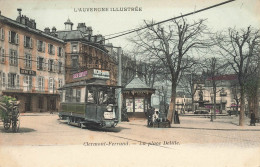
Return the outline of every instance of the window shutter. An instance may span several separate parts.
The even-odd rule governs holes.
[[[64,49],[62,47],[61,51],[61,55],[63,58],[64,54]]]
[[[36,90],[40,90],[40,77],[38,75],[37,80],[37,85],[38,89]]]
[[[56,55],[55,54],[55,46],[53,44],[52,50],[52,54]]]
[[[5,37],[5,32],[3,28],[2,29],[2,38],[4,41]]]
[[[19,44],[19,35],[20,34],[16,33],[16,44]]]
[[[26,46],[26,36],[24,36],[24,46]]]
[[[9,42],[11,42],[11,31],[9,31]]]
[[[45,90],[45,79],[46,78],[42,77],[42,90]]]
[[[43,42],[42,50],[43,49],[42,51],[45,52],[45,42]]]
[[[50,44],[48,44],[48,53],[50,53]]]
[[[32,38],[31,37],[29,42],[30,48],[32,48],[33,44]]]
[[[0,37],[3,41],[4,39],[4,31],[2,27],[0,30]]]
[[[24,67],[26,67],[26,62],[28,61],[27,56],[25,53],[24,58]]]
[[[5,73],[2,73],[2,84],[4,88],[5,86]]]
[[[0,60],[3,64],[5,61],[5,57],[4,50],[3,47],[0,51],[0,56],[1,60]]]
[[[60,49],[60,47],[57,47],[57,56],[61,56]]]
[[[17,83],[17,87],[20,88],[20,79],[18,74],[16,79]]]
[[[50,61],[49,59],[48,62],[48,70],[49,72],[51,67],[49,66],[51,66]]]
[[[43,70],[46,70],[46,66],[47,67],[45,58],[43,58],[42,64],[43,62],[42,67],[43,65]]]
[[[37,57],[37,68],[38,70],[40,65],[39,62],[39,57]]]
[[[40,48],[39,44],[39,40],[37,40],[37,48],[38,52]]]
[[[11,85],[11,75],[12,74],[8,73],[8,87],[12,86]]]

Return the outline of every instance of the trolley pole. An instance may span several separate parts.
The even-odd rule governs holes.
[[[122,56],[122,51],[121,47],[119,47],[117,48],[118,54],[118,84],[117,82],[118,86],[122,87],[120,86],[122,86],[122,79],[121,81],[122,73],[122,62],[120,61],[122,61],[121,57],[122,59],[121,54]],[[122,88],[120,88],[118,90],[118,121],[121,122],[121,113],[122,103],[121,94]]]

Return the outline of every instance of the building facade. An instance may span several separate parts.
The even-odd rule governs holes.
[[[194,89],[196,89],[196,92],[194,96],[195,105],[195,109],[197,109],[199,105],[195,102],[197,101],[198,102],[199,101],[201,96],[202,96],[204,102],[205,107],[209,109],[213,109],[214,101],[214,96],[212,84],[212,80],[214,79],[216,83],[216,112],[219,113],[225,113],[229,110],[235,110],[237,104],[235,99],[239,99],[240,95],[239,94],[239,88],[237,82],[237,76],[233,74],[228,74],[230,75],[223,75],[217,76],[214,78],[207,78],[203,83],[195,84],[194,85]]]
[[[61,31],[52,31],[51,34],[58,37],[66,42],[65,47],[65,78],[65,82],[68,83],[76,82],[83,79],[89,79],[93,77],[107,79],[107,85],[117,85],[117,63],[115,59],[109,52],[105,47],[105,43],[104,39],[101,34],[95,35],[92,34],[92,27],[88,27],[83,23],[79,23],[76,30],[73,30],[73,23],[68,19],[65,23],[65,30]]]
[[[17,98],[20,102],[19,108],[20,112],[44,112],[52,110],[57,110],[59,107],[59,93],[58,88],[63,86],[65,79],[64,75],[65,73],[64,69],[65,59],[65,44],[63,40],[58,38],[50,33],[41,31],[36,28],[36,22],[28,17],[21,15],[21,9],[16,20],[13,20],[4,16],[0,15],[0,83],[0,93]]]

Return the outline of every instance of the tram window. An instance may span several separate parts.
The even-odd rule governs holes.
[[[99,94],[99,104],[106,104],[108,99],[108,97],[107,92],[103,91],[100,91]]]
[[[67,102],[71,102],[72,101],[72,97],[73,91],[72,89],[67,89],[65,95],[65,101]]]
[[[82,90],[78,89],[76,91],[76,102],[80,102],[81,95],[81,91]]]
[[[108,103],[109,104],[114,104],[115,103],[115,99],[114,96],[113,91],[109,90],[111,91],[109,91],[107,97],[108,95],[108,101],[107,99]]]
[[[91,103],[95,103],[94,98],[94,91],[90,90],[88,92],[88,102]]]

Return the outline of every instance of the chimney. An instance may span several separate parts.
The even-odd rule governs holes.
[[[48,27],[47,26],[44,30],[45,33],[50,33],[50,28]]]
[[[90,34],[88,35],[92,36],[92,31],[93,33],[92,27],[87,27],[86,34]]]
[[[57,28],[56,30],[56,27],[53,27],[52,30],[52,32],[56,32]]]
[[[77,30],[82,31],[84,33],[86,33],[86,27],[85,23],[78,23]]]
[[[22,9],[21,8],[17,8],[18,14],[17,22],[18,21],[20,24],[21,22],[21,13]]]

